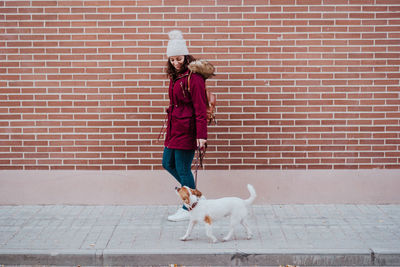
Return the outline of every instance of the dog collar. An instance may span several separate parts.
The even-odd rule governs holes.
[[[190,208],[189,206],[189,211],[193,210],[196,206],[197,206],[198,202],[194,202]]]

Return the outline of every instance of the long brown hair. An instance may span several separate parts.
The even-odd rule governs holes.
[[[168,59],[167,63],[167,67],[166,71],[168,78],[175,79],[177,78],[179,74],[183,73],[187,70],[188,66],[191,62],[197,60],[191,55],[185,55],[184,57],[184,61],[181,70],[178,72],[175,68],[171,63],[169,59]]]

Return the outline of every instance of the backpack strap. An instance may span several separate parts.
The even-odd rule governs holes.
[[[190,90],[190,80],[192,75],[192,71],[191,70],[188,76],[188,87],[187,88],[189,93],[191,93]]]

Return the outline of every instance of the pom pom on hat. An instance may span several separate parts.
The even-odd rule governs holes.
[[[171,31],[170,31],[168,35],[169,35],[169,39],[172,40],[174,39],[183,40],[183,36],[181,31],[177,30],[173,30]]]
[[[189,55],[188,48],[187,50],[186,42],[183,38],[182,32],[178,30],[174,30],[169,32],[169,39],[167,50],[167,57],[184,55]]]

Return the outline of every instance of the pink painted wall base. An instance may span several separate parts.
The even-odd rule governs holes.
[[[217,198],[227,196],[235,196],[247,198],[249,194],[246,187],[247,182],[253,184],[256,189],[258,196],[255,204],[341,204],[345,203],[358,204],[400,204],[400,196],[398,190],[400,186],[400,170],[322,170],[252,171],[248,170],[228,171],[199,171],[198,189],[208,198]],[[166,171],[0,171],[0,205],[54,204],[109,205],[171,205],[180,203],[173,190],[178,184]]]

